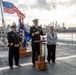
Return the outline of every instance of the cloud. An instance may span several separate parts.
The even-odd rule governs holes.
[[[32,10],[33,9],[36,8],[40,10],[44,9],[48,10],[52,10],[51,9],[50,3],[49,3],[45,0],[36,0],[35,4],[33,5],[31,5]]]
[[[24,11],[25,9],[25,11],[31,8],[32,9],[44,10],[45,9],[51,11],[49,10],[56,9],[60,4],[63,9],[63,7],[68,8],[72,6],[76,6],[76,0],[27,0],[29,1],[25,0],[10,0],[10,2],[14,3],[18,3],[18,8],[22,11]],[[9,0],[4,0],[7,1]]]
[[[18,3],[21,4],[25,3],[25,0],[18,0]]]
[[[25,10],[25,11],[29,9],[34,9],[43,10],[47,9],[46,10],[50,11],[50,10],[58,8],[59,4],[61,8],[65,8],[63,7],[68,8],[71,6],[76,6],[76,0],[27,0],[29,1],[25,0],[21,0],[23,1],[18,0],[18,4],[19,2],[18,7],[18,8],[23,11]]]
[[[7,1],[13,3],[18,3],[18,0],[4,0],[2,1]]]
[[[24,12],[26,12],[28,10],[28,6],[25,4],[19,4],[17,5],[19,9],[20,10]]]
[[[53,21],[58,20],[60,22],[69,22],[74,21],[72,22],[76,23],[75,19],[76,21],[76,13],[75,15],[76,11],[75,8],[76,10],[76,0],[21,0],[23,1],[19,0],[10,0],[10,2],[11,2],[17,6],[21,12],[25,14],[26,15],[25,22],[28,23],[32,24],[32,20],[35,18],[38,18],[40,23],[45,24],[47,24]],[[16,14],[12,15],[8,15],[6,12],[5,18],[6,16],[5,21],[7,18],[9,22],[10,20],[8,19],[11,19],[11,23],[13,21],[15,21],[18,19],[16,17],[18,16]],[[56,10],[53,10],[54,9]]]
[[[64,5],[69,7],[72,6],[76,6],[76,0],[67,0],[69,1],[65,0],[67,1],[62,1],[60,0],[59,3],[60,5]]]
[[[28,1],[27,3],[26,0],[23,0],[20,4],[20,1],[18,0],[18,5],[17,5],[20,10],[24,12],[27,12],[27,10],[34,9],[43,10],[47,9],[45,10],[51,10],[51,4],[46,0],[31,0],[33,1],[29,0]],[[50,1],[51,0],[49,0],[49,1]],[[53,6],[54,8],[54,5]]]

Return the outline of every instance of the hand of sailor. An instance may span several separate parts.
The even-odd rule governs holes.
[[[19,47],[19,44],[16,44],[13,46],[18,47]]]
[[[40,34],[40,32],[38,31],[36,32],[34,33],[36,34]]]

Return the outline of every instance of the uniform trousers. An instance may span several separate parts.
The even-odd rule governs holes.
[[[32,45],[32,62],[35,66],[35,61],[38,60],[38,55],[40,55],[40,43],[37,43],[33,42]]]
[[[19,65],[19,47],[12,47],[10,48],[9,49],[9,58],[8,56],[9,62],[9,66],[13,66],[13,58],[15,62],[15,65]]]

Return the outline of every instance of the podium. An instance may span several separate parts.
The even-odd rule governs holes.
[[[20,57],[23,57],[32,56],[32,52],[31,51],[27,51],[27,49],[25,48],[20,47],[19,49]]]
[[[40,71],[41,70],[47,70],[48,68],[48,64],[45,60],[45,56],[46,55],[42,56],[42,41],[41,40],[38,40],[34,42],[39,42],[40,44],[40,55],[38,57],[38,61],[35,61],[35,66],[36,70]]]

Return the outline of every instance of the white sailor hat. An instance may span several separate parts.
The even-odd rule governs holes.
[[[34,19],[33,22],[38,22],[40,20],[38,19]]]
[[[13,22],[11,28],[16,28],[16,24],[17,23]]]

